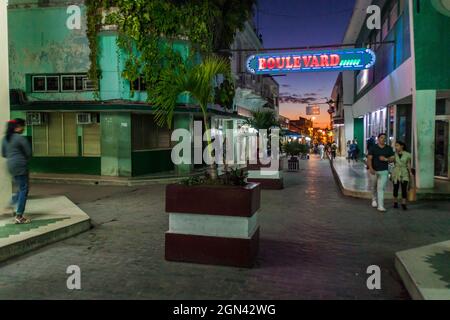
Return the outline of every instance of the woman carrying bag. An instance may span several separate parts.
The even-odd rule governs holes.
[[[402,192],[402,202],[401,206],[403,210],[407,211],[408,191],[408,187],[410,183],[412,175],[411,168],[411,154],[405,150],[407,145],[403,142],[399,141],[395,144],[395,159],[394,166],[392,172],[392,181],[394,185],[394,208],[399,208],[398,201],[400,187]]]

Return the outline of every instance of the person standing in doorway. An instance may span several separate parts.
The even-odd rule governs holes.
[[[372,207],[377,208],[381,212],[386,212],[384,205],[384,194],[389,175],[389,163],[395,161],[395,155],[393,150],[391,146],[386,145],[386,134],[380,134],[378,137],[378,143],[373,146],[369,151],[368,156],[368,163],[370,174],[373,175],[372,192]]]
[[[398,198],[400,187],[402,192],[402,209],[406,211],[407,209],[408,184],[412,175],[411,172],[411,154],[406,151],[406,143],[399,141],[395,145],[395,165],[392,172],[392,179],[394,186],[394,208],[399,208],[398,203]]]
[[[7,166],[9,171],[12,176],[15,183],[18,188],[18,192],[12,197],[11,206],[14,210],[15,220],[15,224],[24,224],[32,222],[24,216],[29,189],[29,176],[28,163],[32,153],[30,145],[27,139],[22,136],[25,129],[25,121],[22,119],[16,119],[8,122],[5,136],[2,142],[2,156],[7,159]]]
[[[352,144],[350,140],[348,140],[346,145],[347,151],[347,159],[349,164],[350,164],[352,157],[352,153],[351,146]]]
[[[357,144],[356,146],[354,139],[350,144],[350,158],[353,162],[357,162]]]
[[[354,151],[353,153],[354,157],[354,161],[357,162],[358,162],[358,160],[360,156],[360,151],[358,142],[356,138],[355,139],[353,142],[353,147]]]
[[[318,147],[318,150],[320,155],[320,159],[323,160],[324,160],[325,150],[325,146],[322,144],[324,143],[320,143]]]

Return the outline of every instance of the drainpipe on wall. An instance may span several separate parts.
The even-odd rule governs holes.
[[[0,138],[3,139],[3,136],[6,122],[9,118],[10,113],[9,106],[9,77],[8,54],[8,42],[7,9],[6,0],[0,0]],[[11,181],[8,173],[7,172],[4,159],[0,156],[0,210],[7,205],[11,195]]]

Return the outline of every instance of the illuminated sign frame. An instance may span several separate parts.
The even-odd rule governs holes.
[[[448,4],[444,4],[443,1],[445,0],[431,0],[432,4],[436,9],[436,10],[442,14],[450,17],[450,7],[448,7]]]
[[[352,71],[368,69],[374,66],[376,59],[376,55],[371,49],[361,48],[353,49],[329,50],[315,51],[311,51],[284,53],[276,53],[258,54],[250,56],[247,60],[247,71],[256,75],[262,75],[267,74],[271,75],[302,72],[347,71]]]

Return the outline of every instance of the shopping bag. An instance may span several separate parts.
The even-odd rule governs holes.
[[[411,202],[416,202],[417,200],[417,192],[415,180],[415,176],[413,173],[410,178],[409,188],[408,193],[408,201]]]

